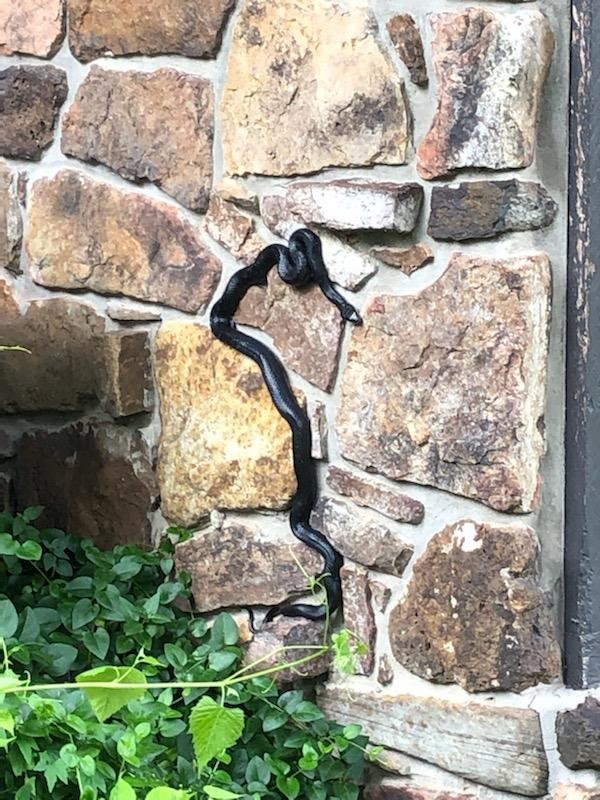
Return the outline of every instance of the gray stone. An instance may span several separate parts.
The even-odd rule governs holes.
[[[19,272],[19,264],[22,234],[22,221],[18,191],[18,175],[4,161],[0,160],[0,268],[6,268]]]
[[[324,623],[300,619],[280,617],[274,621],[263,625],[247,648],[244,659],[245,664],[252,664],[259,660],[261,669],[279,668],[272,676],[278,685],[290,683],[299,679],[320,676],[328,672],[331,662],[331,651],[321,653],[317,648],[324,644],[325,636]],[[304,663],[285,669],[280,669],[286,665],[305,658]],[[282,648],[291,648],[286,652],[282,652]]]
[[[588,697],[573,710],[560,712],[557,716],[556,723],[556,729],[558,749],[562,762],[571,769],[593,769],[600,770],[600,701],[592,697]]]
[[[327,459],[328,451],[328,425],[325,405],[320,401],[314,400],[308,402],[308,407],[307,411],[309,418],[311,429],[311,454],[314,459],[321,460]]]
[[[343,468],[333,465],[329,465],[326,480],[329,487],[340,494],[350,497],[357,505],[370,508],[399,522],[414,524],[422,522],[424,514],[424,507],[422,503],[396,490],[388,488],[376,481],[362,477]]]
[[[377,631],[371,600],[371,590],[367,570],[363,567],[346,562],[341,570],[341,581],[343,601],[344,627],[351,631],[359,642],[365,646],[367,652],[357,656],[357,665],[356,674],[368,676],[372,674],[374,668]]]
[[[380,685],[385,686],[389,685],[394,680],[394,670],[391,661],[388,656],[385,654],[380,657],[377,674],[377,680]]]

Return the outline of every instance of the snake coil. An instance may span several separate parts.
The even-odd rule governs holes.
[[[323,534],[310,526],[310,516],[317,499],[317,482],[315,464],[311,455],[311,435],[309,419],[297,401],[282,363],[265,344],[238,329],[233,319],[241,301],[252,286],[266,286],[268,274],[272,267],[277,266],[279,277],[286,283],[299,288],[316,283],[324,294],[339,310],[344,320],[357,324],[362,322],[357,310],[341,296],[330,280],[323,259],[320,237],[308,229],[299,229],[291,235],[288,247],[275,243],[262,250],[252,264],[234,273],[221,296],[212,307],[210,317],[211,330],[217,338],[258,364],[274,404],[291,429],[294,467],[297,481],[297,490],[293,498],[289,518],[291,530],[298,539],[319,553],[324,559],[324,570],[318,579],[326,591],[327,603],[322,605],[284,602],[270,609],[265,618],[267,622],[279,615],[317,620],[335,612],[341,605],[340,569],[343,564],[343,558]]]

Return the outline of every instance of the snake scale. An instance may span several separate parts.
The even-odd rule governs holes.
[[[317,234],[307,229],[299,229],[291,235],[288,246],[273,244],[263,249],[252,264],[234,273],[221,296],[211,308],[210,321],[213,334],[220,340],[257,363],[261,371],[275,407],[291,428],[292,434],[293,463],[297,481],[297,489],[290,508],[289,521],[292,532],[301,541],[319,553],[324,559],[324,569],[318,578],[319,584],[325,588],[327,603],[320,605],[284,602],[272,607],[267,613],[264,621],[270,621],[279,615],[319,620],[336,611],[341,605],[340,570],[344,559],[322,533],[311,526],[310,516],[316,502],[318,490],[315,464],[311,455],[311,431],[308,416],[299,404],[291,388],[286,371],[279,359],[264,343],[239,330],[233,319],[241,301],[252,286],[266,286],[268,273],[277,265],[279,277],[286,283],[298,288],[317,283],[323,293],[339,310],[343,319],[359,325],[362,321],[355,308],[340,295],[329,278],[322,254],[321,241]]]

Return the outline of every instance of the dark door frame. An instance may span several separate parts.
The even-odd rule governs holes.
[[[570,85],[569,233],[567,291],[565,491],[565,682],[573,688],[585,688],[600,684],[600,10],[597,0],[572,0],[571,76]]]

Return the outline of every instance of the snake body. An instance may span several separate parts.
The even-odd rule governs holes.
[[[289,517],[290,529],[298,539],[319,553],[324,559],[324,569],[317,579],[326,592],[327,602],[321,605],[285,602],[271,608],[265,618],[267,622],[279,615],[317,620],[335,612],[341,605],[340,570],[344,559],[323,534],[310,526],[310,516],[317,499],[317,481],[315,464],[311,455],[311,434],[308,416],[299,404],[292,390],[284,367],[279,359],[264,343],[239,330],[233,319],[241,301],[252,286],[266,286],[268,273],[276,265],[280,279],[296,288],[316,283],[325,295],[339,310],[344,320],[361,325],[361,319],[356,309],[341,296],[330,280],[323,259],[320,237],[308,229],[299,229],[289,238],[289,245],[272,244],[263,249],[252,264],[234,273],[221,296],[211,308],[210,321],[213,334],[220,340],[257,363],[261,371],[274,404],[291,429],[292,435],[293,463],[297,481],[297,489],[292,501]]]

